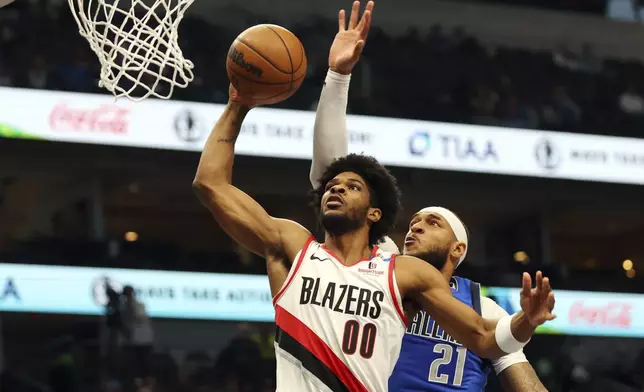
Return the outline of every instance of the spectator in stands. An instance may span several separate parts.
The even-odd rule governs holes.
[[[275,325],[271,323],[265,323],[259,326],[258,325],[258,330],[252,334],[251,338],[257,345],[260,351],[261,357],[264,362],[269,362],[275,360],[275,349],[274,345],[275,341]]]
[[[578,61],[578,69],[583,72],[590,74],[596,74],[600,72],[602,67],[602,64],[600,60],[595,54],[593,48],[589,43],[585,43],[582,47],[581,54]]]
[[[106,335],[104,343],[105,351],[104,355],[106,375],[113,376],[118,373],[119,355],[121,336],[123,327],[121,313],[121,293],[115,290],[110,281],[106,276],[103,280],[105,289],[105,293],[107,300],[105,307],[105,331]]]
[[[572,71],[576,71],[591,74],[596,74],[600,72],[602,67],[601,61],[595,54],[592,46],[588,43],[582,45],[581,54],[578,54],[572,51],[564,44],[560,45],[557,49],[553,51],[553,62],[560,67]]]
[[[568,94],[566,88],[562,85],[558,85],[553,88],[551,98],[551,102],[545,105],[543,109],[543,116],[545,124],[548,128],[559,129],[575,129],[581,117],[581,110]]]
[[[180,385],[179,390],[184,391],[191,391],[206,385],[210,384],[211,378],[213,374],[212,370],[213,366],[213,362],[209,355],[205,352],[199,351],[188,353],[184,359],[179,369],[179,377]]]
[[[260,369],[261,361],[261,353],[257,344],[252,338],[251,326],[247,323],[240,323],[238,326],[238,333],[220,353],[216,363],[216,368],[223,374],[229,374],[237,376],[240,381],[242,391],[256,391],[260,389],[262,379],[258,377],[257,369]]]
[[[434,24],[430,29],[428,33],[425,38],[425,46],[432,51],[436,53],[444,52],[449,49],[449,44],[443,33],[442,27],[438,24]]]
[[[27,72],[26,79],[26,85],[31,88],[40,89],[46,89],[50,87],[49,80],[50,74],[45,59],[41,55],[37,55],[32,59],[31,66]]]
[[[79,390],[79,375],[77,370],[78,366],[77,359],[74,351],[75,347],[75,343],[72,336],[65,336],[53,342],[51,349],[52,359],[50,363],[49,374],[50,385],[52,392],[75,392]]]
[[[492,89],[488,84],[480,84],[477,88],[470,102],[472,110],[472,122],[477,124],[492,125],[496,123],[495,113],[499,99],[498,93]]]
[[[62,88],[69,91],[91,91],[94,86],[94,78],[98,76],[90,74],[88,55],[85,51],[78,50],[69,58],[65,58],[59,66],[57,73]]]
[[[534,109],[527,105],[520,103],[517,96],[513,93],[510,93],[503,98],[500,104],[499,117],[499,125],[507,127],[534,129],[539,126],[538,115]]]
[[[153,340],[154,336],[151,321],[146,311],[144,304],[137,299],[132,286],[125,286],[123,290],[123,299],[121,311],[123,323],[124,339],[124,346],[125,382],[127,383],[132,382],[136,379],[144,379],[149,377],[149,364],[153,346]]]
[[[174,358],[169,353],[156,353],[152,355],[150,363],[151,367],[151,373],[155,381],[155,392],[176,392],[180,391],[179,372],[179,368]]]

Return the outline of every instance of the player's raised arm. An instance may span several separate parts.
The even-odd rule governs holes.
[[[454,297],[447,282],[437,269],[416,257],[400,256],[396,259],[395,274],[402,296],[418,302],[438,323],[448,333],[479,356],[483,358],[496,359],[506,354],[521,349],[529,340],[537,326],[555,318],[552,312],[554,305],[554,295],[547,279],[542,277],[541,272],[537,273],[536,289],[532,289],[530,275],[524,273],[521,299],[522,311],[497,321],[483,319],[471,308]]]
[[[201,202],[210,210],[217,221],[228,235],[258,255],[265,256],[268,260],[293,257],[310,236],[309,232],[295,222],[273,218],[251,197],[231,184],[232,171],[234,156],[234,145],[240,131],[243,120],[253,104],[246,101],[231,87],[231,99],[210,135],[203,150],[193,186]]]
[[[340,10],[338,17],[339,29],[332,44],[329,55],[329,69],[320,98],[315,119],[313,157],[310,173],[310,179],[314,188],[318,186],[318,179],[334,159],[348,155],[348,135],[346,119],[346,112],[350,79],[353,68],[359,59],[365,44],[371,23],[371,16],[374,6],[374,1],[369,1],[360,20],[359,15],[360,1],[355,1],[352,6],[349,22],[347,27],[346,14],[344,10]]]

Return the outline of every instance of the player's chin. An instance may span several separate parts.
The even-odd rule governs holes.
[[[413,243],[406,244],[404,245],[403,250],[403,255],[407,256],[411,256],[416,257],[418,253],[419,253],[417,248],[416,247],[416,243],[412,242]]]

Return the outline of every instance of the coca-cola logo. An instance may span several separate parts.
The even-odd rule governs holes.
[[[574,303],[571,308],[569,314],[569,319],[570,323],[575,324],[581,323],[586,324],[602,326],[610,326],[614,327],[629,328],[632,322],[631,314],[632,304],[615,302],[600,306],[595,306],[585,305],[583,300],[579,300]]]
[[[65,103],[58,103],[52,110],[49,117],[49,125],[52,130],[61,131],[87,132],[117,134],[127,134],[129,126],[129,121],[128,116],[131,110],[112,104],[103,104],[97,107],[91,108],[74,108]]]

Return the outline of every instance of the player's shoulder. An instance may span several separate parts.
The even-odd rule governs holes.
[[[396,258],[396,271],[400,270],[403,271],[411,270],[414,271],[422,271],[427,269],[427,267],[433,267],[426,262],[418,258],[413,256],[403,255],[398,255]]]
[[[442,276],[438,270],[434,266],[427,262],[423,260],[413,256],[405,255],[397,255],[396,258],[396,271],[407,272],[422,276],[423,278],[427,275],[433,276],[437,275]]]
[[[442,275],[434,266],[416,257],[404,255],[400,255],[396,257],[395,270],[396,278],[401,289],[422,289],[438,283],[446,284]]]
[[[273,218],[278,225],[281,230],[287,231],[306,236],[312,236],[311,232],[305,227],[299,223],[295,221],[289,219],[279,218]]]

